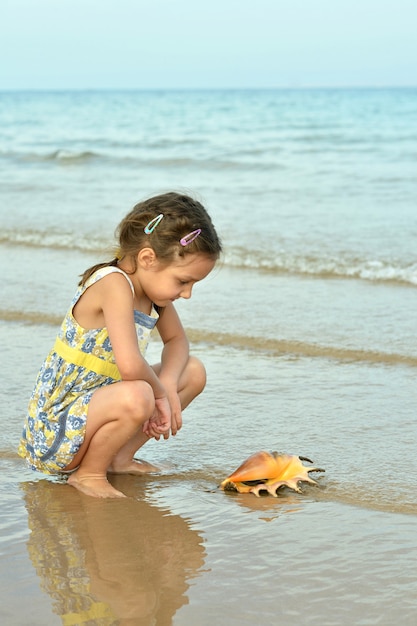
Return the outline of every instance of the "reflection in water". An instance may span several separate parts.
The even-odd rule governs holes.
[[[270,495],[257,497],[252,494],[243,494],[231,492],[225,492],[226,497],[231,498],[248,513],[256,513],[259,520],[270,522],[275,520],[284,514],[300,512],[303,507],[303,501],[299,495],[287,492],[285,495],[280,495],[276,498],[271,497]]]
[[[74,489],[45,480],[21,483],[28,515],[28,522],[31,533],[27,545],[30,558],[41,581],[41,587],[52,597],[53,611],[61,617],[64,626],[92,625],[105,626],[110,625],[169,626],[177,610],[187,602],[188,581],[198,574],[204,562],[204,550],[201,536],[181,517],[159,509],[143,501],[143,493],[138,493],[138,485],[131,481],[129,498],[113,500],[97,500],[84,495]],[[133,477],[123,477],[126,483]],[[129,494],[124,483],[124,491]]]

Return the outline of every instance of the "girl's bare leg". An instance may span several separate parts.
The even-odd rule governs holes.
[[[196,357],[190,356],[179,380],[178,389],[178,393],[181,403],[182,411],[204,390],[206,383],[206,372],[203,363],[198,359]],[[156,374],[159,376],[161,368],[161,364],[157,364],[152,366]]]
[[[127,443],[134,440],[142,430],[142,426],[152,414],[154,409],[154,398],[152,389],[149,384],[143,381],[124,381],[98,389],[93,395],[89,406],[85,440],[75,458],[65,469],[70,470],[78,467],[68,478],[68,483],[87,495],[98,497],[125,497],[122,493],[114,488],[107,480],[107,470]]]
[[[142,474],[152,472],[157,472],[158,468],[147,462],[133,459],[135,453],[150,439],[144,432],[137,432],[120,450],[114,458],[108,469],[109,472],[114,473]],[[206,375],[204,366],[196,357],[190,357],[186,366],[180,378],[178,393],[181,402],[181,406],[183,410],[190,404],[192,400],[202,392],[206,383]],[[161,366],[159,364],[152,366],[158,376],[160,372]]]
[[[108,469],[108,473],[127,474],[144,474],[160,471],[157,467],[150,463],[142,460],[136,460],[133,458],[138,449],[140,449],[150,438],[144,433],[140,431],[135,434],[119,451],[112,461]]]
[[[124,497],[124,494],[114,488],[107,480],[107,472],[141,474],[148,472],[157,471],[156,467],[148,463],[133,460],[134,454],[150,439],[142,430],[143,425],[152,415],[154,408],[154,396],[151,388],[145,381],[123,381],[97,390],[92,397],[89,407],[85,441],[71,463],[64,469],[69,470],[77,468],[68,478],[68,483],[84,493],[97,497]],[[195,397],[203,391],[206,381],[205,369],[201,362],[191,356],[180,378],[178,392],[182,408],[185,409]],[[154,369],[159,375],[160,365],[155,365]]]

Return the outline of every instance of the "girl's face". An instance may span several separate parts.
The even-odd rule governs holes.
[[[215,260],[208,256],[203,254],[189,254],[184,257],[180,257],[175,261],[167,265],[161,263],[155,258],[154,263],[142,268],[140,275],[140,280],[141,286],[146,295],[152,302],[158,306],[163,307],[177,299],[182,298],[187,299],[191,297],[193,287],[195,283],[200,281],[206,277],[212,270],[215,264]]]

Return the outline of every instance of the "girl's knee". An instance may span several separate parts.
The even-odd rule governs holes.
[[[188,379],[191,384],[197,393],[201,393],[205,387],[207,378],[206,374],[206,370],[202,362],[196,357],[190,356],[187,367]]]
[[[140,422],[144,421],[150,417],[153,413],[155,404],[153,391],[151,386],[145,381],[124,381],[124,386],[122,398],[123,405],[122,408],[124,415],[124,417],[129,418],[136,419]]]

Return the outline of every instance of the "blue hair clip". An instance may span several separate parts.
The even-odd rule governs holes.
[[[144,229],[145,234],[151,234],[162,220],[164,216],[163,214],[159,214],[159,215],[151,220]]]

